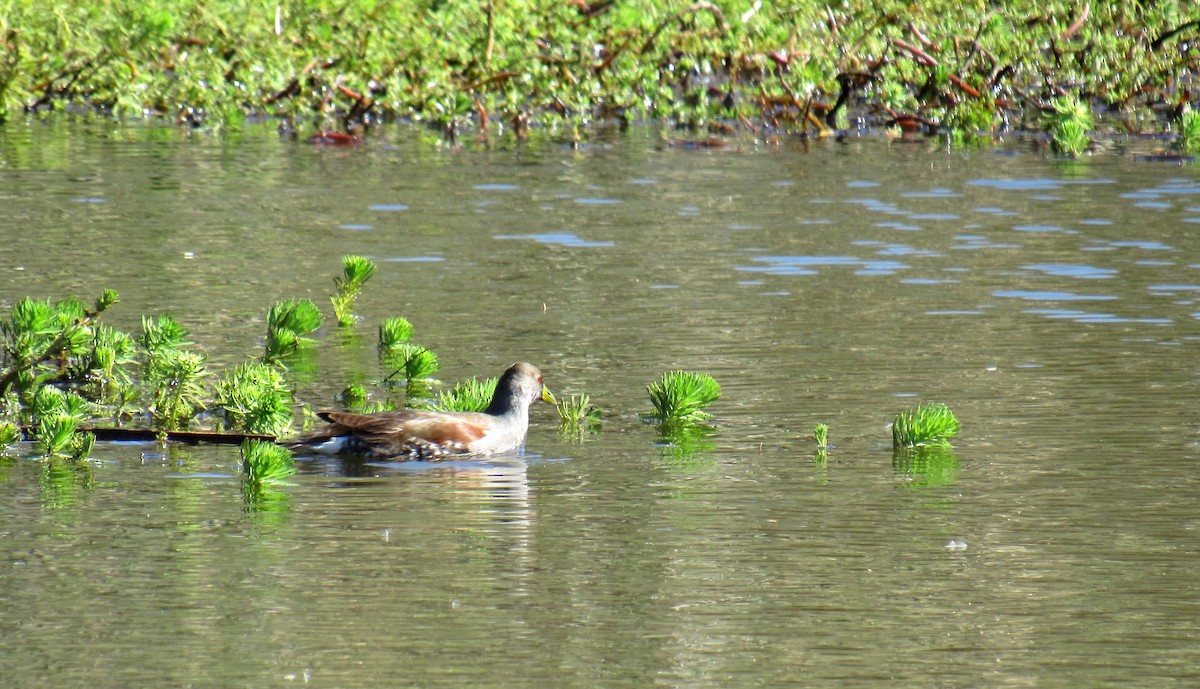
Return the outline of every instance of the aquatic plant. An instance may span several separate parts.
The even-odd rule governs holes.
[[[587,124],[655,119],[700,131],[726,132],[735,127],[822,133],[849,122],[848,111],[891,118],[888,108],[919,111],[994,98],[1020,122],[1023,104],[1045,101],[1064,83],[1120,109],[1143,108],[1177,87],[1196,67],[1193,21],[1184,2],[1054,4],[1015,0],[997,12],[994,3],[880,1],[868,3],[563,2],[559,0],[512,0],[502,3],[207,3],[200,12],[192,4],[115,0],[9,0],[2,19],[6,50],[0,53],[0,117],[47,110],[92,108],[119,118],[156,115],[185,126],[236,131],[247,114],[263,114],[322,131],[392,119],[427,123],[450,142],[466,127],[524,135],[535,126],[556,130],[572,141],[586,135]]]
[[[822,422],[815,425],[813,432],[818,451],[823,452],[828,449],[828,426]]]
[[[384,351],[382,355],[384,362],[392,371],[384,380],[389,381],[401,379],[410,382],[429,378],[440,369],[439,359],[434,352],[419,345],[404,343],[392,347]]]
[[[1181,109],[1178,120],[1178,134],[1177,145],[1180,150],[1188,154],[1200,153],[1200,112],[1195,111],[1190,104],[1185,104]]]
[[[385,382],[401,379],[410,383],[429,378],[439,370],[440,364],[437,356],[433,351],[421,346],[408,342],[414,331],[412,324],[404,317],[391,317],[383,321],[379,327],[379,343],[381,360],[392,371],[385,377]]]
[[[275,362],[312,342],[307,336],[317,330],[321,326],[324,317],[310,299],[287,299],[279,301],[272,305],[268,313],[264,361],[268,363]]]
[[[1089,133],[1093,126],[1093,118],[1090,106],[1075,96],[1065,95],[1052,100],[1050,110],[1045,117],[1045,128],[1050,134],[1053,148],[1061,155],[1076,156],[1084,152],[1090,144]]]
[[[556,409],[559,415],[561,426],[573,426],[583,428],[595,428],[600,425],[602,411],[591,405],[590,397],[585,394],[567,396],[557,400]]]
[[[226,374],[216,386],[215,405],[224,417],[227,428],[253,434],[285,436],[289,433],[293,419],[293,395],[279,367],[257,362],[245,362]]]
[[[486,410],[490,403],[498,381],[498,377],[491,377],[480,380],[473,377],[458,383],[451,389],[440,391],[435,399],[429,403],[418,406],[439,411],[453,412],[470,411],[481,412]]]
[[[155,426],[165,430],[175,430],[187,427],[194,416],[206,408],[206,391],[204,383],[210,373],[206,366],[206,354],[185,350],[163,350],[148,360],[146,368],[146,381],[151,387],[152,403],[147,407]]]
[[[21,436],[20,428],[15,423],[4,421],[0,423],[0,452],[19,441]]]
[[[654,410],[652,417],[662,423],[693,422],[700,421],[710,417],[703,409],[719,398],[721,393],[719,384],[710,375],[677,370],[664,373],[659,381],[650,384],[647,388]]]
[[[353,383],[346,386],[338,397],[347,409],[360,413],[366,403],[368,397],[368,393],[365,386],[360,383]]]
[[[27,297],[14,304],[6,321],[0,321],[0,332],[5,338],[3,349],[5,366],[0,374],[0,396],[13,389],[20,393],[28,393],[39,385],[48,383],[73,384],[71,376],[81,370],[81,359],[90,355],[94,335],[93,326],[101,314],[118,301],[117,292],[107,289],[96,301],[93,309],[89,310],[78,299],[64,299],[52,304],[48,299],[36,300]]]
[[[356,319],[352,311],[355,302],[366,282],[375,274],[377,267],[373,262],[361,256],[355,255],[342,256],[343,274],[334,278],[335,292],[330,298],[339,327],[349,327],[355,323]]]
[[[390,317],[381,322],[379,329],[379,347],[383,349],[389,349],[397,346],[412,338],[414,328],[411,322],[403,317]]]
[[[897,448],[923,446],[950,446],[949,439],[957,434],[961,428],[959,421],[951,410],[944,403],[922,403],[897,415],[892,425],[893,446]]]
[[[291,452],[275,443],[249,438],[240,445],[240,453],[242,464],[243,480],[248,486],[261,487],[280,483],[297,472]]]
[[[74,393],[68,393],[49,385],[39,388],[32,396],[30,410],[35,420],[32,437],[47,457],[69,457],[79,460],[88,457],[95,443],[95,435],[80,429],[80,425],[90,417],[91,403]]]

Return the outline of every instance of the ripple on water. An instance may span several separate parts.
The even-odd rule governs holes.
[[[1113,295],[1085,294],[1078,294],[1070,292],[1038,290],[998,290],[993,292],[993,296],[1004,298],[1015,298],[1030,301],[1095,301],[1114,300],[1118,298]]]
[[[812,275],[817,273],[817,268],[839,266],[857,267],[855,273],[861,275],[888,275],[911,268],[909,265],[894,261],[865,259],[853,256],[760,256],[752,258],[753,261],[769,264],[764,266],[738,266],[736,270],[748,272],[761,272],[778,275]]]
[[[581,205],[589,205],[596,206],[622,204],[624,201],[620,199],[600,197],[579,197],[574,199],[574,202]]]
[[[408,205],[400,204],[376,204],[368,207],[370,211],[387,212],[391,212],[404,211],[409,209]]]
[[[1025,313],[1041,315],[1047,318],[1059,320],[1069,320],[1080,323],[1137,323],[1155,325],[1170,325],[1174,323],[1170,318],[1132,318],[1119,316],[1109,313],[1098,313],[1069,309],[1028,309]]]
[[[501,235],[495,235],[495,239],[503,240],[528,239],[536,241],[543,244],[590,248],[595,247],[610,247],[615,245],[613,241],[591,241],[583,239],[572,233],[561,232],[556,233],[511,234]]]
[[[1059,233],[1078,234],[1073,230],[1069,230],[1060,226],[1054,225],[1015,225],[1012,229],[1021,232],[1032,232]]]
[[[1025,269],[1044,273],[1048,275],[1085,279],[1107,279],[1115,277],[1119,271],[1115,269],[1109,269],[1077,264],[1030,264],[1022,267]]]
[[[1080,250],[1091,251],[1106,251],[1121,248],[1134,248],[1149,251],[1173,251],[1178,250],[1176,247],[1155,241],[1125,240],[1118,241],[1106,241],[1098,242],[1090,246],[1085,246]]]
[[[934,188],[927,191],[921,191],[907,192],[901,195],[907,198],[951,198],[963,196],[962,194],[945,188]]]

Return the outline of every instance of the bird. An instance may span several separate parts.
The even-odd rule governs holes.
[[[541,372],[530,363],[515,363],[499,377],[490,405],[482,412],[448,412],[407,409],[364,414],[330,411],[317,412],[329,425],[284,444],[293,453],[352,454],[383,459],[435,460],[458,456],[486,455],[523,449],[528,429],[529,407],[537,399],[557,405],[555,398],[544,384]]]

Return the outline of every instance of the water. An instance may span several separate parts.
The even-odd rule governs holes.
[[[1200,562],[1196,423],[1200,189],[1193,169],[1109,155],[1069,165],[1020,148],[965,153],[883,141],[681,149],[641,130],[575,151],[549,143],[442,150],[410,130],[387,131],[360,148],[313,148],[252,130],[236,141],[166,128],[13,123],[0,132],[0,199],[6,220],[0,259],[0,307],[25,296],[94,298],[105,287],[122,293],[107,321],[134,331],[142,314],[173,312],[219,370],[261,352],[266,309],[276,299],[307,296],[324,305],[342,254],[363,253],[381,265],[356,308],[364,320],[350,336],[325,328],[309,367],[296,372],[299,397],[316,408],[331,407],[347,382],[378,379],[373,330],[382,317],[404,314],[441,358],[445,380],[495,374],[516,359],[537,363],[557,395],[585,392],[606,411],[603,431],[579,439],[557,434],[549,408],[535,408],[527,456],[429,466],[305,460],[293,482],[256,502],[243,497],[233,448],[101,443],[83,466],[45,465],[22,454],[0,462],[0,672],[6,686],[495,686],[1185,687],[1200,681]],[[707,446],[667,447],[637,416],[649,408],[644,386],[672,367],[709,372],[724,386]],[[920,399],[949,403],[965,425],[953,451],[925,469],[893,460],[886,423]],[[833,449],[826,464],[813,461],[812,426],[828,422]]]

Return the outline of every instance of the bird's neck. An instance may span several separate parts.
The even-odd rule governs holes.
[[[521,405],[515,400],[515,396],[509,396],[505,398],[498,397],[494,397],[486,411],[487,414],[495,416],[502,416],[508,418],[518,418],[527,417],[528,413],[527,405]]]

